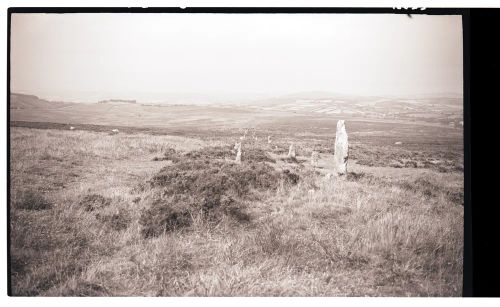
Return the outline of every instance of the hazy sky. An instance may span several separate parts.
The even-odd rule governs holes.
[[[83,100],[118,95],[122,98],[154,99],[167,92],[181,92],[211,94],[241,94],[256,93],[278,95],[304,91],[327,91],[350,94],[371,95],[449,92],[462,94],[462,31],[461,16],[392,15],[342,14],[13,14],[11,30],[11,91],[34,94],[46,98],[66,98],[72,100]]]

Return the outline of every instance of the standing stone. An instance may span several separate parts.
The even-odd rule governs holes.
[[[338,120],[337,125],[334,153],[334,169],[337,175],[344,175],[347,173],[348,151],[348,138],[345,126],[344,120]]]
[[[268,142],[270,145],[271,141],[271,136],[268,136]]]
[[[295,147],[293,143],[292,143],[289,148],[289,152],[288,153],[287,158],[296,158],[296,156]]]
[[[318,164],[319,156],[318,152],[314,151],[311,154],[311,165],[313,166],[317,166]]]
[[[241,143],[236,143],[238,144],[234,146],[236,147],[237,145],[237,149],[236,158],[235,160],[237,164],[241,164]]]

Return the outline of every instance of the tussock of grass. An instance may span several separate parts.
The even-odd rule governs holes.
[[[181,156],[175,149],[171,148],[165,148],[167,149],[163,150],[163,156],[153,158],[153,161],[163,161],[168,160],[174,162],[172,163],[176,163],[180,161],[181,160]]]
[[[94,283],[84,281],[80,281],[80,282],[69,284],[65,292],[65,296],[80,297],[88,297],[105,296],[109,296],[110,292],[102,285]]]
[[[300,179],[300,177],[298,174],[294,173],[287,169],[286,169],[283,171],[284,183],[294,185],[298,183]]]
[[[45,198],[41,193],[30,190],[26,190],[21,192],[17,199],[13,200],[13,206],[19,209],[26,210],[32,210],[36,211],[41,210],[46,210],[51,208],[52,204],[48,201]]]
[[[283,161],[289,163],[299,164],[302,162],[300,161],[295,157],[284,157],[280,159]]]
[[[189,210],[185,205],[192,205],[186,201],[180,202],[179,196],[168,199],[164,198],[160,200],[158,199],[149,204],[148,208],[142,210],[139,222],[142,226],[141,233],[144,238],[154,237],[165,233],[166,232],[189,226],[192,221]]]
[[[38,295],[65,280],[70,276],[80,273],[88,260],[88,249],[91,240],[88,235],[78,229],[76,219],[69,219],[61,220],[49,215],[34,217],[21,214],[13,216],[12,233],[15,244],[11,251],[11,263],[15,265],[13,278],[14,284],[13,291],[15,295],[27,296]],[[29,274],[30,279],[19,278],[25,274]]]
[[[406,181],[399,184],[402,188],[411,191],[415,193],[420,193],[427,198],[434,198],[438,197],[442,195],[447,199],[453,203],[459,205],[463,205],[463,198],[464,200],[463,190],[457,190],[456,188],[448,186],[444,186],[441,182],[433,178],[427,177],[419,177],[412,181]]]
[[[86,194],[79,203],[80,207],[87,211],[92,211],[100,209],[107,207],[111,204],[111,199],[107,197],[105,197],[99,194]]]
[[[129,213],[129,212],[122,208],[121,208],[114,212],[114,213],[96,214],[96,219],[98,220],[112,229],[116,231],[121,231],[127,228],[131,222],[131,217]]]
[[[350,181],[359,181],[367,175],[364,173],[348,172],[346,176],[346,179]]]

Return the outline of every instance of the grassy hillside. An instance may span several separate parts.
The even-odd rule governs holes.
[[[24,110],[28,112],[32,110],[38,110],[36,111],[44,110],[48,109],[49,110],[72,105],[72,103],[53,101],[49,101],[45,100],[33,95],[30,95],[13,93],[10,96],[10,110]]]
[[[127,296],[131,295],[190,296],[460,296],[462,284],[463,240],[463,156],[460,135],[430,127],[423,132],[413,129],[374,129],[381,126],[346,126],[352,137],[349,173],[345,179],[327,177],[332,165],[332,140],[327,131],[313,128],[289,130],[284,128],[289,122],[285,121],[273,130],[258,130],[257,139],[249,138],[243,142],[243,164],[233,164],[232,147],[241,134],[239,130],[193,131],[175,135],[154,135],[153,130],[132,130],[114,135],[84,126],[75,131],[15,127],[11,127],[11,207],[11,258],[13,294],[18,295],[38,295]],[[297,144],[298,160],[284,160],[290,139]],[[319,165],[313,168],[308,161],[313,148],[320,153]],[[267,135],[272,135],[273,143],[267,144]],[[393,143],[404,138],[403,146]]]

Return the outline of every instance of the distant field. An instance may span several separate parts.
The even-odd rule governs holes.
[[[10,175],[11,209],[11,256],[13,291],[15,295],[158,296],[460,296],[462,287],[463,243],[463,147],[460,129],[429,125],[401,124],[367,121],[345,121],[351,142],[349,172],[345,179],[325,179],[332,166],[335,118],[283,117],[232,127],[201,125],[134,126],[126,121],[123,125],[80,124],[62,120],[58,123],[11,121]],[[243,144],[243,164],[235,165],[231,149],[246,127],[251,128]],[[284,160],[291,141],[297,145],[297,161]],[[319,165],[315,168],[308,162],[313,149],[320,153]],[[113,135],[109,131],[116,128],[121,132]],[[270,134],[273,143],[266,143]]]
[[[463,163],[463,137],[462,130],[443,126],[365,121],[357,120],[347,121],[346,128],[348,132],[351,146],[351,157],[363,164],[374,166],[401,165],[418,163],[419,167],[452,168],[462,169]],[[314,149],[321,152],[332,152],[334,141],[336,119],[332,118],[300,116],[284,116],[265,123],[255,124],[256,127],[240,125],[240,127],[226,128],[206,125],[150,126],[130,126],[81,124],[65,123],[35,122],[11,121],[11,127],[25,127],[41,129],[53,129],[68,130],[72,126],[78,130],[110,133],[112,129],[119,129],[121,133],[133,134],[144,133],[150,135],[170,135],[202,138],[206,140],[230,143],[240,139],[246,129],[260,140],[267,140],[268,135],[272,137],[274,144],[285,150],[290,142],[299,142],[302,146],[298,148],[308,155]],[[396,141],[403,144],[396,145]],[[251,138],[248,142],[254,142]]]
[[[43,122],[78,124],[111,125],[135,127],[172,127],[201,128],[206,127],[220,129],[233,128],[271,126],[278,130],[283,127],[277,125],[286,125],[290,120],[310,123],[316,121],[330,121],[335,122],[339,119],[367,123],[430,126],[448,128],[460,131],[462,127],[460,123],[463,119],[463,99],[442,97],[438,98],[404,99],[373,97],[345,97],[324,99],[306,99],[300,96],[242,102],[201,104],[157,104],[117,102],[110,101],[106,103],[76,103],[52,102],[33,96],[12,93],[10,97],[10,113],[12,121]]]

